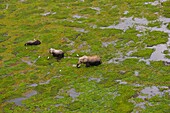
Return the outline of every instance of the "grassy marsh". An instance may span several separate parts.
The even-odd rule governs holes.
[[[6,1],[0,1],[0,85],[0,112],[4,113],[33,112],[58,112],[69,113],[76,112],[81,113],[98,112],[102,113],[106,112],[111,113],[134,113],[139,112],[144,113],[153,112],[168,113],[170,110],[170,87],[169,66],[164,65],[164,59],[159,61],[150,60],[150,56],[156,51],[150,47],[162,44],[166,45],[168,49],[162,52],[167,58],[169,63],[170,58],[168,48],[168,43],[170,36],[170,1],[166,0],[155,5],[151,5],[155,0],[142,0],[138,1],[130,0],[64,0],[57,1],[53,0],[8,0]],[[78,60],[78,56],[84,55],[99,55],[102,59],[102,65],[86,68],[84,64],[78,70],[75,66]],[[143,95],[142,92],[145,88],[156,86],[163,95],[155,95],[150,98],[141,99],[139,94]],[[62,49],[65,53],[65,58],[58,61],[49,54],[49,48]],[[24,43],[34,39],[41,40],[42,44],[37,46],[24,46]],[[129,26],[125,29],[114,27],[118,24],[124,26],[128,23],[121,18],[131,18]],[[13,99],[20,100],[21,105],[16,105]],[[160,17],[165,17],[164,21],[160,20]],[[166,23],[166,30],[162,27]],[[115,26],[109,29],[108,26]],[[48,60],[48,55],[51,58]]]

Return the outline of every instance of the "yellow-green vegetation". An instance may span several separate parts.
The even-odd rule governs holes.
[[[162,60],[158,61],[150,61],[150,56],[155,50],[149,47],[167,43],[170,37],[169,32],[161,29],[162,24],[167,24],[169,29],[169,22],[160,20],[160,16],[170,20],[170,0],[159,1],[159,3],[153,6],[154,0],[65,0],[1,0],[0,3],[0,112],[5,113],[60,113],[58,112],[69,113],[120,113],[138,112],[145,113],[169,113],[170,109],[170,79],[169,75],[170,71],[169,66],[164,64]],[[78,61],[78,57],[84,55],[99,55],[102,59],[102,64],[98,66],[94,66],[86,68],[83,64],[80,69],[75,67]],[[49,48],[62,49],[65,53],[65,58],[58,61],[49,54]],[[42,44],[35,46],[24,46],[25,42],[34,39],[40,40]],[[131,17],[136,21],[123,23],[122,18],[128,18]],[[170,58],[168,50],[164,50],[165,57]],[[148,86],[153,91],[143,92]],[[161,28],[155,30],[153,27]],[[128,27],[126,30],[122,26]],[[111,29],[107,26],[113,26]],[[152,89],[153,85],[155,89]]]

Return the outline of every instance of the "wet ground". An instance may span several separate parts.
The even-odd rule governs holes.
[[[110,1],[88,1],[84,0],[70,1],[52,1],[44,2],[35,0],[33,5],[29,0],[21,0],[17,1],[3,1],[0,7],[0,36],[0,69],[0,76],[1,80],[0,89],[0,93],[2,96],[0,107],[0,112],[29,112],[95,112],[110,112],[120,112],[125,113],[130,112],[134,113],[151,112],[168,112],[170,104],[169,100],[170,90],[169,81],[170,50],[169,52],[170,42],[170,31],[169,0],[155,0],[128,2],[118,0]],[[79,70],[76,66],[79,57],[85,55],[99,55],[102,59],[102,65],[86,68],[83,64]],[[48,52],[49,48],[62,49],[65,53],[65,57],[59,61],[52,57]],[[23,47],[25,41],[35,38],[42,40],[42,45]]]
[[[13,102],[17,105],[20,106],[24,105],[22,103],[22,101],[28,99],[33,96],[37,94],[37,91],[33,90],[33,91],[26,92],[26,94],[24,94],[24,97],[17,98],[6,101],[9,102]]]

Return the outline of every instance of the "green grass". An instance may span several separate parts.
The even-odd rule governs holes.
[[[144,27],[161,27],[162,23],[157,20],[160,16],[169,17],[169,1],[163,2],[161,7],[160,5],[154,6],[150,4],[145,4],[145,2],[153,2],[153,0],[142,0],[138,1],[130,0],[101,0],[97,1],[91,0],[84,0],[84,2],[77,0],[62,0],[58,1],[52,0],[27,0],[23,2],[19,0],[0,1],[0,80],[0,112],[9,113],[17,113],[21,112],[25,113],[30,112],[38,112],[49,113],[54,112],[73,113],[71,112],[82,113],[96,112],[103,113],[127,113],[136,110],[135,105],[128,100],[133,100],[136,102],[146,102],[138,98],[133,98],[134,95],[139,93],[144,88],[150,86],[169,86],[170,77],[169,76],[170,71],[168,66],[165,66],[162,61],[150,61],[150,65],[147,65],[144,61],[140,61],[141,58],[148,59],[154,50],[146,48],[146,46],[152,46],[160,44],[165,44],[168,40],[168,34],[160,31],[151,31],[147,30],[143,32],[136,30],[135,26],[125,31],[117,29],[100,29],[100,27],[106,27],[120,22],[120,18],[124,17],[145,18],[148,20],[149,24]],[[152,106],[146,105],[146,109],[141,109],[142,112],[169,112],[169,96],[167,93],[161,97],[156,96],[146,100],[154,105]],[[80,69],[75,67],[78,61],[77,53],[79,56],[88,55],[99,55],[102,59],[102,65],[90,67],[87,68],[82,64]],[[18,106],[14,103],[8,102],[9,100],[22,97],[32,90],[37,91],[37,94],[30,97],[22,101],[23,106]],[[65,53],[65,58],[58,61],[48,53],[50,48],[62,49]],[[124,58],[129,51],[136,51],[130,56],[139,58],[128,58],[116,64],[107,62],[113,58]],[[35,39],[41,40],[42,44],[37,46],[24,46],[25,42]],[[73,99],[70,95],[69,90],[73,88],[80,95]],[[114,40],[115,44],[110,43],[107,47],[103,47],[102,42],[113,42]],[[126,84],[120,84],[115,80],[121,80],[128,83]],[[163,51],[167,58],[169,58],[169,51]],[[75,30],[78,29],[83,29],[89,32],[80,32]],[[93,10],[94,6],[100,8],[100,11]],[[81,18],[74,18],[75,14],[83,17]],[[48,12],[52,12],[48,15],[44,16],[42,15]],[[90,80],[92,78],[100,79],[98,80],[100,81]],[[38,84],[34,87],[29,86],[32,84]],[[135,75],[135,71],[139,72],[138,76]],[[136,86],[133,84],[139,84],[143,86]],[[70,50],[76,50],[72,54]],[[141,37],[136,36],[141,33]],[[129,13],[124,14],[125,10]]]
[[[146,42],[147,46],[152,46],[165,43],[168,41],[168,34],[163,32],[155,31],[151,32],[147,34],[149,35],[145,35],[147,36],[146,40],[144,40],[144,42],[145,44]]]

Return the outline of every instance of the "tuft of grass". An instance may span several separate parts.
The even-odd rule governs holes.
[[[149,49],[145,48],[147,49],[143,49],[136,51],[138,52],[134,52],[131,56],[133,56],[145,58],[149,58],[154,51],[154,49]]]
[[[146,35],[147,37],[148,38],[144,40],[144,42],[145,44],[146,42],[147,46],[152,46],[165,43],[168,41],[168,34],[163,32],[158,31],[154,31],[147,34],[149,35]]]
[[[167,28],[170,30],[170,24],[168,24]]]

